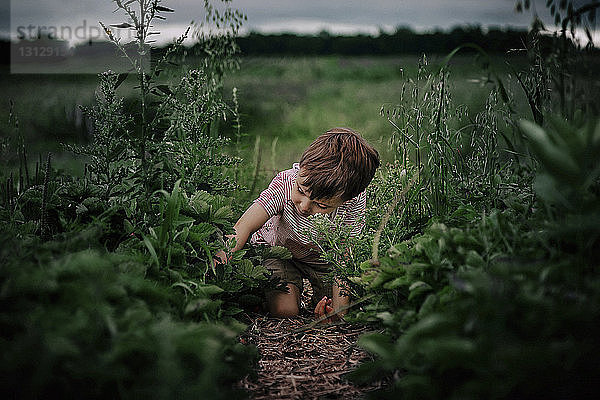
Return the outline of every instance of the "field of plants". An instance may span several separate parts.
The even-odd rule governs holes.
[[[262,335],[247,328],[264,316],[264,292],[282,284],[270,277],[261,260],[291,257],[285,248],[245,247],[228,264],[214,263],[215,253],[228,247],[223,236],[276,172],[290,167],[314,138],[331,127],[348,126],[362,133],[379,151],[384,162],[368,189],[366,227],[358,238],[350,236],[347,228],[324,216],[313,219],[324,258],[332,263],[332,274],[347,283],[353,301],[345,322],[327,331],[308,321],[287,321],[296,331],[332,339],[345,329],[372,358],[341,378],[372,398],[450,399],[595,398],[600,392],[600,88],[598,53],[567,35],[600,8],[600,4],[578,8],[570,1],[547,1],[563,30],[553,38],[553,51],[543,53],[538,44],[543,27],[535,23],[521,52],[493,58],[477,47],[475,55],[452,54],[415,57],[376,57],[242,58],[236,51],[235,37],[244,19],[240,11],[205,4],[206,20],[216,30],[192,29],[202,45],[200,54],[188,54],[177,44],[154,61],[148,71],[141,62],[149,47],[148,24],[172,11],[157,0],[114,1],[127,28],[137,33],[138,59],[131,57],[132,73],[89,75],[0,75],[3,90],[0,114],[0,391],[12,398],[246,398],[253,395],[243,388],[256,387],[262,349],[245,339]],[[290,332],[274,341],[294,347]]]

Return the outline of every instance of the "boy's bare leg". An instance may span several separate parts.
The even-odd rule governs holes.
[[[266,294],[269,312],[274,316],[281,318],[288,318],[297,316],[299,313],[299,306],[300,294],[299,289],[295,284],[288,283],[287,286],[289,290],[288,292],[278,291],[271,291]]]

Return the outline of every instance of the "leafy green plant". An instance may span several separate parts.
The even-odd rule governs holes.
[[[345,224],[339,219],[330,220],[327,216],[317,214],[312,217],[314,231],[306,231],[305,233],[318,247],[321,253],[321,259],[327,262],[332,266],[329,275],[326,279],[332,282],[336,278],[345,283],[346,289],[353,298],[360,298],[363,294],[363,290],[359,285],[355,285],[352,281],[352,277],[356,277],[361,274],[360,265],[362,262],[370,257],[372,245],[372,236],[364,230],[358,235],[352,232],[356,228]]]
[[[240,398],[244,394],[235,388],[234,383],[247,373],[255,354],[254,350],[238,343],[236,337],[243,327],[238,324],[195,323],[180,318],[174,309],[177,292],[167,285],[144,278],[146,267],[143,256],[109,253],[93,250],[77,250],[90,245],[99,232],[95,228],[70,236],[68,241],[52,242],[42,245],[34,239],[28,244],[14,238],[14,233],[2,228],[2,242],[11,246],[2,248],[0,274],[3,290],[1,295],[4,306],[1,311],[2,339],[1,343],[2,377],[0,385],[4,394],[21,398],[36,398],[54,396],[98,398],[114,397],[191,398],[206,396],[213,398]]]
[[[520,123],[540,164],[534,185],[538,199],[536,203],[528,205],[527,197],[521,199],[525,207],[512,207],[518,199],[506,203],[507,208],[482,217],[474,226],[472,212],[453,219],[454,227],[433,224],[423,235],[390,249],[387,258],[382,258],[380,269],[370,268],[360,280],[379,295],[375,303],[364,311],[381,320],[386,329],[386,333],[365,336],[360,340],[363,346],[379,356],[377,360],[358,369],[354,379],[370,380],[385,373],[393,377],[393,385],[384,392],[376,393],[375,398],[504,398],[588,398],[598,392],[598,386],[581,382],[596,382],[599,349],[595,342],[597,327],[591,325],[599,312],[597,276],[598,256],[598,192],[597,123],[570,124],[554,116],[553,128],[546,130],[526,120]]]
[[[149,139],[148,118],[148,97],[154,89],[160,90],[160,87],[156,87],[153,78],[159,75],[161,64],[157,63],[150,74],[146,74],[150,66],[148,62],[151,54],[151,35],[155,35],[160,32],[151,31],[153,20],[158,19],[166,19],[159,14],[166,12],[173,12],[173,10],[161,5],[162,0],[137,0],[131,1],[113,0],[118,10],[122,10],[131,21],[110,25],[114,29],[133,29],[135,41],[125,44],[107,27],[101,23],[108,37],[131,63],[132,70],[137,76],[139,85],[140,115],[140,136],[138,142],[137,151],[144,175],[144,185],[147,185],[148,166],[146,158],[146,150]],[[140,7],[137,11],[132,8],[131,3],[135,3]],[[128,47],[135,46],[135,51],[131,56]],[[182,44],[187,31],[177,43]],[[121,78],[122,82],[127,75]]]
[[[556,116],[551,118],[549,128],[545,129],[526,120],[520,121],[520,125],[529,141],[533,152],[540,164],[540,170],[534,183],[536,191],[549,214],[548,234],[556,241],[554,245],[570,252],[574,252],[598,261],[598,242],[600,238],[598,228],[599,206],[597,202],[600,172],[600,161],[597,156],[600,152],[600,122],[591,120],[569,123]]]
[[[171,11],[157,0],[113,1],[129,20],[104,29],[131,64],[138,81],[138,113],[129,114],[117,89],[127,78],[127,74],[102,73],[94,107],[85,109],[94,131],[90,144],[68,148],[88,159],[82,178],[52,169],[49,156],[44,168],[41,161],[32,184],[25,169],[25,184],[10,179],[1,217],[13,223],[1,225],[0,274],[3,308],[1,312],[2,392],[20,398],[60,397],[241,398],[245,394],[234,384],[248,373],[257,354],[254,348],[240,345],[236,337],[244,327],[232,318],[244,307],[260,306],[262,289],[277,284],[269,280],[258,252],[243,259],[240,253],[230,265],[214,265],[213,254],[225,247],[222,234],[232,232],[234,198],[224,196],[238,185],[229,178],[237,159],[223,155],[220,122],[232,112],[222,97],[222,81],[226,69],[232,67],[232,48],[224,48],[234,37],[211,37],[203,45],[212,51],[199,68],[185,72],[176,86],[161,83],[165,65],[187,33],[155,63],[147,64],[151,51],[152,21]],[[217,14],[207,1],[208,14],[225,24],[241,16],[236,12]],[[114,33],[114,29],[132,29],[136,35],[133,43],[122,43]]]
[[[181,80],[178,86],[168,95],[164,99],[157,113],[168,125],[163,137],[157,145],[157,151],[164,163],[167,171],[173,171],[162,181],[178,176],[184,179],[184,186],[188,191],[199,190],[226,193],[238,188],[231,176],[223,176],[224,168],[235,166],[241,159],[226,155],[223,151],[229,140],[219,135],[216,129],[218,120],[225,119],[229,108],[222,99],[220,85],[210,81],[210,77],[205,70],[190,70]],[[164,182],[169,188],[171,182]]]
[[[243,15],[229,6],[222,15],[210,2],[205,1],[206,18],[225,31],[204,36],[200,33],[202,26],[195,31],[202,41],[202,47],[206,53],[199,68],[186,71],[178,84],[174,86],[159,81],[160,76],[177,55],[189,33],[189,28],[158,60],[151,60],[153,40],[149,37],[160,33],[151,29],[153,20],[166,18],[161,14],[172,12],[170,8],[162,6],[161,0],[142,0],[128,1],[114,0],[118,10],[123,12],[130,21],[104,27],[109,38],[130,62],[138,81],[139,99],[139,114],[135,119],[136,131],[130,132],[127,138],[136,161],[131,169],[126,186],[137,183],[142,189],[142,195],[134,196],[140,200],[136,204],[145,213],[151,208],[150,197],[155,190],[163,189],[170,190],[178,179],[183,179],[181,185],[187,190],[229,191],[237,187],[228,176],[223,176],[223,167],[231,167],[237,163],[238,159],[226,156],[222,147],[227,141],[219,132],[220,121],[225,119],[232,109],[221,99],[224,73],[236,66],[235,55],[236,49],[233,38],[239,29]],[[133,31],[135,40],[125,44],[111,29],[127,29]],[[111,78],[115,90],[127,77],[127,73]],[[119,142],[120,132],[113,130],[109,141],[115,145]],[[134,9],[132,3],[136,3],[139,9]],[[119,108],[115,102],[111,107]]]

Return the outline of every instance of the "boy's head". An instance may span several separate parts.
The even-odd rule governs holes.
[[[356,132],[348,128],[334,128],[319,136],[305,151],[300,160],[300,176],[303,180],[303,186],[310,188],[310,199],[330,199],[338,196],[342,201],[346,201],[358,195],[368,186],[380,164],[378,152]]]

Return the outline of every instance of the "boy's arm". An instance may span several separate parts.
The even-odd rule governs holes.
[[[236,243],[234,247],[231,251],[234,252],[242,248],[246,243],[249,237],[256,231],[261,228],[268,219],[269,218],[266,211],[257,201],[251,205],[234,225],[235,235],[228,235],[229,238],[236,238]],[[231,257],[224,251],[220,251],[215,254],[215,261],[223,263],[227,263]]]
[[[236,243],[232,251],[240,250],[246,243],[250,236],[264,225],[270,217],[278,213],[283,209],[285,194],[285,189],[284,174],[283,172],[276,175],[273,179],[268,188],[261,192],[258,198],[246,211],[240,218],[234,226],[235,234],[227,237],[236,239]],[[224,251],[221,251],[215,255],[220,261],[224,263],[228,262],[228,258]]]
[[[242,248],[246,243],[249,237],[266,223],[269,217],[265,209],[258,202],[254,202],[245,212],[236,223],[234,226],[235,234],[236,244],[232,251],[236,251]]]

